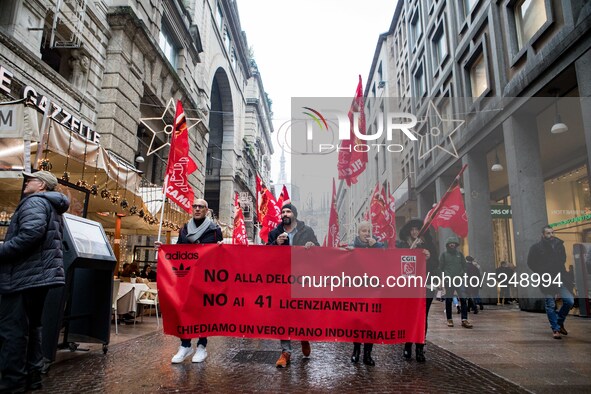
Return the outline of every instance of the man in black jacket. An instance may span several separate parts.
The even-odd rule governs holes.
[[[542,228],[542,234],[541,241],[531,246],[528,255],[527,263],[530,269],[541,276],[544,274],[549,274],[553,283],[557,278],[561,281],[565,281],[565,269],[566,255],[563,241],[554,236],[554,231],[549,225]],[[568,333],[564,327],[564,322],[574,302],[573,296],[565,285],[557,285],[552,283],[547,287],[540,285],[540,289],[544,295],[545,299],[545,308],[553,333],[553,339],[561,339],[562,335],[567,335]],[[558,292],[562,299],[562,306],[557,315],[556,311],[555,296]]]
[[[53,191],[58,182],[54,175],[46,171],[39,171],[32,174],[24,172],[25,180],[24,197],[17,207],[9,225],[4,242],[0,247],[0,368],[2,376],[0,383],[0,393],[23,392],[27,389],[38,389],[42,387],[41,372],[43,365],[43,357],[41,341],[42,326],[41,319],[46,296],[49,288],[64,285],[65,281],[62,247],[62,214],[67,211],[69,204],[67,197],[60,193]]]
[[[304,246],[308,248],[314,245],[319,246],[317,239],[313,230],[302,221],[297,221],[297,208],[293,205],[289,203],[283,206],[281,212],[282,223],[269,233],[267,245],[298,246]],[[281,340],[282,353],[276,364],[277,368],[284,368],[289,364],[292,351],[291,340]],[[306,341],[301,341],[302,352],[305,357],[309,356],[311,352],[310,342]]]

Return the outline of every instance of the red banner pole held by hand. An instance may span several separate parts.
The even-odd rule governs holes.
[[[444,202],[454,187],[458,184],[463,173],[468,165],[464,164],[461,169],[448,188],[446,192],[434,208],[430,210],[426,217],[423,225],[420,230],[417,238],[413,243],[410,248],[413,249],[417,246],[418,242],[430,226],[433,221],[437,216],[443,205],[442,202]]]

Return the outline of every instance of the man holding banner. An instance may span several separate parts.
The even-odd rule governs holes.
[[[304,246],[308,248],[314,245],[320,246],[313,230],[303,222],[297,220],[297,210],[295,206],[290,203],[283,205],[281,212],[281,218],[282,222],[275,229],[269,233],[268,241],[268,245]],[[284,368],[289,364],[292,351],[291,340],[281,340],[282,353],[276,364],[277,368]],[[303,357],[308,357],[311,352],[310,342],[306,341],[301,341]]]
[[[221,243],[223,242],[223,235],[220,227],[209,218],[206,215],[208,211],[208,203],[203,199],[196,199],[192,205],[193,213],[193,217],[189,222],[184,225],[179,234],[177,244]],[[181,338],[181,344],[177,352],[172,358],[171,363],[175,364],[183,362],[189,356],[193,353],[190,337],[187,339]],[[197,344],[197,348],[191,362],[197,363],[203,362],[207,356],[206,345],[207,347],[207,337],[199,337]]]

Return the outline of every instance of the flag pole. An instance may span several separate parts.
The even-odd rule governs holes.
[[[168,175],[166,175],[164,180],[163,187],[163,191],[162,202],[160,219],[158,233],[157,242],[160,242],[163,223],[163,218],[165,206],[166,196],[166,190],[168,182]]]
[[[430,213],[424,222],[423,226],[421,228],[417,237],[413,243],[410,248],[413,249],[415,248],[419,241],[421,236],[425,233],[438,213],[441,207],[440,202],[444,200],[451,191],[456,184],[459,183],[461,177],[468,165],[464,164],[461,169],[452,182],[440,200],[437,204],[434,209],[432,209]]]

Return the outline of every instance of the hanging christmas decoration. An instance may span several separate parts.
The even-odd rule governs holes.
[[[70,131],[68,146],[67,151],[65,166],[63,176],[60,178],[66,182],[69,182],[70,178],[70,175],[68,171],[69,163],[71,148],[72,139],[73,135],[73,131]]]
[[[98,161],[99,155],[97,151],[95,162],[95,167],[93,179],[93,183],[90,187],[90,192],[95,198],[98,193],[98,187],[99,187],[97,183],[98,163]]]
[[[85,188],[88,188],[88,184],[84,178],[86,167],[87,152],[87,148],[88,144],[87,145],[87,141],[85,138],[84,143],[83,166],[82,169],[81,178],[76,183],[77,186]]]
[[[48,149],[49,143],[49,139],[51,131],[51,127],[46,128],[48,129],[46,140],[45,148],[44,153],[44,157],[40,162],[37,169],[47,171],[51,171],[52,167],[52,165],[48,157],[49,147]]]
[[[127,194],[127,187],[129,175],[129,170],[126,175],[124,190],[124,194],[123,198],[120,203],[121,208],[123,209],[127,209],[129,206],[129,204],[126,198]]]
[[[110,199],[112,203],[112,204],[117,205],[118,202],[120,198],[119,191],[118,193],[119,186],[120,170],[122,165],[117,158],[117,172],[115,182],[116,189],[115,187],[115,193],[111,195]]]

